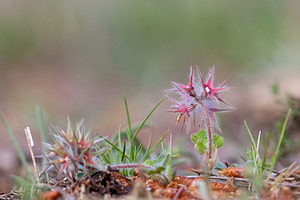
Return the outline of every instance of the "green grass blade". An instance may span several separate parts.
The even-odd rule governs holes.
[[[146,160],[145,157],[148,153],[150,149],[152,143],[153,131],[151,126],[150,132],[150,136],[148,145],[144,155],[143,162]]]
[[[152,162],[157,163],[161,161],[164,154],[164,152],[161,152],[157,158]]]
[[[102,136],[97,133],[95,134],[99,136],[99,137],[105,139],[103,140],[112,146],[112,147],[121,153],[123,153],[123,151],[114,144],[110,142],[110,141],[106,139]],[[128,160],[132,162],[132,160],[126,153],[125,156]]]
[[[133,162],[136,162],[137,148],[136,144],[134,147],[133,156],[133,160],[132,158]]]
[[[157,147],[159,145],[169,132],[169,130],[167,131],[166,132],[154,146],[148,153],[149,154],[145,155],[144,160],[143,158],[143,163],[149,156]]]
[[[138,158],[138,162],[142,161],[141,160],[142,151],[143,147],[142,149],[143,146],[142,145],[139,147],[142,147],[138,149],[139,154]]]
[[[113,159],[114,157],[113,156],[113,152],[109,152],[111,153],[107,154],[108,156],[108,160],[109,158],[110,163],[114,163],[115,160]]]
[[[167,153],[163,161],[162,166],[166,168],[168,163],[169,163],[169,159],[171,159],[171,153]]]
[[[278,155],[280,147],[281,144],[284,136],[287,124],[291,111],[291,110],[290,108],[287,114],[287,116],[284,123],[283,128],[282,128],[280,137],[278,142],[277,145],[276,149],[275,154]]]
[[[122,152],[121,162],[123,163],[124,161],[126,150],[126,143],[124,140],[123,154]]]
[[[136,137],[141,129],[144,125],[145,123],[151,115],[162,102],[165,98],[164,96],[153,108],[146,117],[140,125],[136,131],[131,141],[132,143]]]
[[[264,147],[264,152],[263,159],[261,165],[261,171],[265,171],[262,169],[264,169],[267,156],[268,141],[268,133],[266,133]]]
[[[132,139],[132,133],[131,124],[129,112],[128,107],[127,101],[125,95],[124,98],[124,102],[126,110],[127,119],[128,123],[128,130],[126,131],[129,143],[129,154],[131,158],[132,161],[133,158],[133,149],[131,139],[132,141],[131,137]]]
[[[132,131],[130,118],[128,109],[127,104],[126,102],[125,106],[126,104],[126,111],[128,124],[128,128],[126,132],[128,136],[128,140],[131,141],[132,135]]]
[[[278,155],[280,147],[281,144],[284,136],[287,124],[291,111],[291,109],[289,109],[283,126],[281,132],[279,140],[277,144],[275,152],[270,161],[271,161],[270,171],[268,177],[267,182],[268,182],[271,176],[272,172],[273,171],[278,158]]]
[[[255,142],[251,132],[250,129],[249,129],[247,124],[245,120],[244,123],[245,125],[247,130],[252,142],[252,144],[254,148],[256,155],[258,155],[257,159],[258,157],[258,163],[261,163],[261,160],[259,154],[258,149]],[[257,162],[256,159],[255,162]]]
[[[255,175],[259,173],[258,165],[257,160],[255,155],[256,155],[252,144],[251,149],[252,155],[255,167]]]
[[[142,148],[142,144],[141,144],[137,147],[136,145],[135,147],[134,158],[134,162],[138,162],[140,161],[136,159],[138,155],[138,154],[141,150]]]
[[[1,112],[0,111],[2,121],[8,133],[13,144],[15,149],[16,149],[18,156],[21,161],[22,164],[26,171],[27,175],[31,178],[33,178],[33,175],[29,167],[29,165],[23,152],[14,134],[5,117],[3,113]]]
[[[266,174],[266,171],[269,169],[270,165],[269,163],[266,163],[264,169],[261,174]]]
[[[118,142],[119,148],[121,148],[121,144],[122,146],[121,141],[121,124],[119,127],[118,138]]]
[[[246,127],[247,130],[252,142],[252,144],[254,147],[255,152],[257,152],[257,149],[256,144],[253,137],[251,132],[250,129],[249,129],[247,124],[245,120],[244,123]]]
[[[107,159],[109,158],[104,154],[102,155],[103,159],[103,161],[104,159],[107,164],[111,164],[113,163],[109,160],[111,159]]]
[[[123,139],[127,139],[128,141],[128,138],[126,130],[127,126],[123,132],[122,129],[114,134],[113,135],[111,138],[112,143],[113,142],[118,141],[119,135],[120,133],[121,140]],[[140,124],[136,124],[138,125],[134,125],[131,127],[133,132],[136,131]],[[143,127],[143,128],[147,127],[151,127],[151,125],[153,124],[149,123],[146,122]],[[136,137],[134,141],[133,142],[133,143],[137,143],[139,142],[137,138]]]

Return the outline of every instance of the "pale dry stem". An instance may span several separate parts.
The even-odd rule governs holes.
[[[33,151],[34,144],[30,130],[30,129],[31,128],[27,127],[23,130],[25,130],[26,140],[27,138],[28,145],[30,152],[33,163],[33,165],[34,167],[37,180],[38,183],[40,183],[38,170],[37,167],[36,162]]]

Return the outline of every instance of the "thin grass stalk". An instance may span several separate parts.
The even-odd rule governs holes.
[[[136,162],[137,148],[136,144],[134,147],[133,155],[133,159],[131,159],[135,162]]]
[[[245,120],[244,123],[246,127],[248,133],[251,139],[253,147],[254,147],[255,152],[258,152],[258,150],[255,142],[252,134]],[[261,163],[260,157],[258,161],[260,162],[258,163]]]
[[[104,142],[105,141],[108,143],[114,148],[121,153],[123,153],[123,151],[116,146],[116,145],[112,143],[108,140],[106,139],[102,136],[97,133],[95,134],[102,138],[104,138]],[[132,160],[126,153],[125,156],[127,159],[130,159],[128,160],[132,162]]]
[[[150,136],[148,145],[146,150],[145,153],[143,160],[143,162],[147,159],[145,158],[149,151],[151,146],[153,134],[152,126],[151,128],[150,131]]]
[[[156,158],[155,162],[156,162],[162,158],[164,153],[165,152],[161,152],[157,158]]]
[[[124,100],[126,112],[128,124],[128,130],[126,131],[129,143],[129,156],[131,157],[131,161],[133,157],[132,141],[131,143],[132,133],[131,124],[129,112],[127,101],[125,96],[124,95]]]
[[[260,158],[258,159],[261,160],[260,157],[259,153],[260,143],[261,131],[259,131],[258,136],[257,142],[257,146],[256,159]],[[256,160],[257,162],[259,161],[257,160]],[[259,164],[261,164],[260,162]]]
[[[124,164],[112,165],[108,167],[111,169],[119,169],[134,168],[141,168],[139,167],[147,169],[155,170],[155,168],[151,166],[142,164],[132,163],[130,164]]]
[[[157,147],[159,145],[169,132],[169,131],[168,129],[165,133],[160,139],[154,146],[145,156],[143,162],[149,157],[149,156]]]
[[[139,162],[141,160],[137,159],[138,154],[140,151],[142,147],[142,145],[141,143],[138,147],[136,146],[134,147],[137,147],[135,151],[134,154],[134,160],[135,162]]]
[[[261,170],[263,170],[265,166],[266,159],[267,155],[268,141],[268,133],[266,133],[264,147],[264,152],[263,159],[261,165]]]
[[[142,160],[141,159],[142,151],[142,145],[141,148],[137,151],[139,151],[138,161]]]
[[[282,128],[280,137],[278,142],[277,145],[275,152],[271,159],[272,163],[270,167],[270,171],[268,177],[267,182],[270,180],[271,174],[274,169],[276,162],[278,158],[279,149],[283,139],[285,132],[287,124],[291,111],[291,109],[289,109],[283,126]]]
[[[124,141],[123,151],[121,159],[121,162],[125,162],[124,161],[126,150],[126,141]]]
[[[111,161],[112,160],[108,160],[110,159],[104,154],[102,155],[104,160],[105,160],[106,163],[111,164],[112,164]]]
[[[245,120],[244,123],[248,132],[249,135],[252,142],[252,144],[254,147],[255,151],[257,151],[256,143],[255,142],[251,132]]]
[[[258,174],[259,170],[258,169],[258,165],[257,160],[255,154],[256,156],[254,149],[253,144],[251,147],[251,151],[254,163],[255,167],[255,175]]]
[[[31,128],[27,127],[23,130],[25,130],[25,133],[27,141],[31,156],[32,160],[36,175],[37,182],[38,184],[40,183],[39,174],[36,162],[33,151],[34,144],[30,130],[30,129]]]
[[[140,125],[136,131],[133,137],[132,138],[131,142],[133,142],[136,137],[141,129],[144,125],[145,123],[151,115],[162,102],[166,97],[163,97],[153,108],[146,117]]]

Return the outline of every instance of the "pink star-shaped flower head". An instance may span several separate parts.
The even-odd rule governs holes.
[[[226,82],[227,84],[228,79],[226,79],[223,83],[216,87],[213,86],[214,72],[214,66],[213,66],[208,75],[207,81],[205,82],[203,78],[201,73],[200,72],[199,68],[196,69],[198,69],[198,73],[200,77],[201,81],[201,84],[203,88],[203,93],[202,95],[206,97],[207,96],[208,96],[212,97],[215,101],[219,102],[220,101],[226,104],[229,104],[222,99],[223,98],[218,97],[219,92],[221,92],[225,90],[230,89],[229,87],[225,87]]]
[[[189,95],[195,96],[195,93],[193,85],[193,76],[194,66],[191,66],[190,69],[189,81],[187,85],[180,84],[172,81],[171,83],[176,89],[172,90],[175,91],[180,91],[182,93]]]
[[[167,112],[176,112],[180,113],[177,119],[176,125],[177,123],[178,125],[178,123],[183,115],[185,116],[184,120],[188,125],[188,119],[190,116],[190,111],[192,111],[196,106],[196,104],[192,104],[188,105],[180,104],[174,101],[167,97],[166,97],[168,100],[175,104],[176,105],[172,107],[176,110],[170,110]]]

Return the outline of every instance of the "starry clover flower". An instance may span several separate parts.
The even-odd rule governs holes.
[[[208,133],[208,140],[211,141],[211,129],[214,127],[218,129],[221,132],[216,114],[222,112],[227,112],[235,109],[226,101],[220,97],[220,93],[221,93],[231,88],[226,85],[228,80],[227,78],[222,84],[215,86],[214,81],[214,66],[210,70],[205,81],[198,67],[191,66],[190,69],[189,81],[187,85],[171,81],[173,88],[164,91],[168,92],[167,99],[174,104],[169,111],[170,112],[178,113],[177,124],[183,116],[184,122],[186,125],[186,129],[189,133],[190,123],[193,122],[202,129],[206,129]]]

